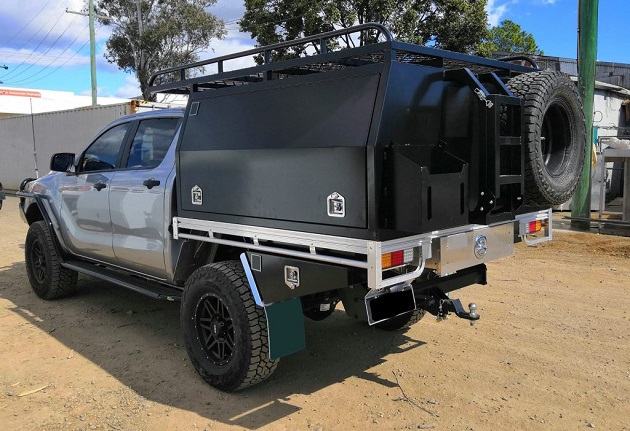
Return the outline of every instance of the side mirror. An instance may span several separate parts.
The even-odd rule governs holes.
[[[61,172],[71,172],[71,168],[73,167],[74,163],[75,155],[72,153],[56,153],[51,157],[50,168],[52,171]]]

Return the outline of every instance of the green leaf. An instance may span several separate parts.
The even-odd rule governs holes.
[[[112,33],[106,44],[106,59],[126,72],[135,73],[145,100],[154,100],[148,89],[148,81],[152,73],[159,70],[198,60],[198,53],[208,49],[212,40],[224,38],[226,32],[224,22],[205,10],[217,0],[97,0],[96,5],[97,15],[109,16],[107,20],[99,19],[101,24],[112,27]]]

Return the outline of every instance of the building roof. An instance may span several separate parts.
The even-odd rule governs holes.
[[[602,61],[596,61],[596,81],[610,84],[630,90],[630,64],[606,62]],[[541,69],[548,69],[560,71],[573,75],[578,75],[578,69],[577,60],[573,59],[547,56],[534,56]]]
[[[0,117],[49,112],[78,108],[87,106],[91,106],[91,96],[87,96],[77,95],[69,91],[62,91],[0,87]],[[131,99],[111,97],[97,97],[97,105],[110,105],[128,102]]]

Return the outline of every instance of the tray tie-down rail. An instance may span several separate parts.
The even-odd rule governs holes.
[[[173,217],[173,239],[188,239],[231,246],[238,248],[266,252],[308,260],[358,268],[367,270],[367,286],[373,290],[381,290],[398,284],[409,283],[417,278],[423,273],[427,259],[431,258],[431,238],[424,235],[418,235],[401,239],[382,242],[293,231],[177,217]],[[414,249],[413,271],[390,276],[392,267],[384,271],[382,264],[382,254],[409,249]],[[338,255],[350,253],[360,256],[356,258],[342,257]],[[224,238],[234,237],[245,238],[247,242]]]

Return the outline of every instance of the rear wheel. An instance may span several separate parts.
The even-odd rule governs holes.
[[[513,78],[507,83],[508,88],[524,101],[524,128],[523,133],[526,147],[525,164],[525,184],[526,188],[525,201],[531,204],[544,204],[559,205],[570,199],[574,192],[580,179],[586,150],[586,132],[582,103],[576,86],[565,73],[553,71],[539,71],[520,75]]]
[[[393,331],[409,327],[414,324],[418,322],[423,318],[426,313],[426,310],[415,310],[376,324],[374,326],[380,329],[387,331]]]
[[[45,221],[37,221],[30,225],[26,238],[25,247],[25,260],[28,278],[35,293],[41,298],[50,300],[70,295],[76,291],[77,280],[78,272],[61,267],[61,262],[54,245],[54,240],[47,224]]]
[[[270,376],[277,366],[278,360],[272,361],[269,357],[269,348],[266,317],[263,309],[255,304],[245,275],[240,262],[233,261],[207,265],[195,271],[187,281],[182,299],[180,320],[185,344],[192,363],[201,376],[212,386],[225,391],[235,391],[258,383]]]

